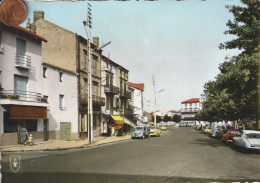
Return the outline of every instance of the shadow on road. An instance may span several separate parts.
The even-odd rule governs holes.
[[[221,145],[221,147],[225,146],[219,139],[215,139],[209,138],[207,139],[203,138],[199,138],[197,139],[193,139],[195,140],[189,143],[194,144],[200,146],[210,146],[216,148],[220,147]]]
[[[63,182],[61,183],[76,182],[99,183],[99,182],[106,183],[108,182],[111,183],[156,183],[160,182],[167,183],[173,183],[177,182],[179,183],[186,182],[201,183],[221,181],[221,182],[248,181],[252,182],[257,180],[243,180],[237,179],[239,180],[229,179],[210,179],[181,177],[155,176],[140,175],[120,174],[113,174],[91,173],[71,173],[67,172],[61,173],[53,173],[47,172],[49,173],[3,173],[3,183],[15,182],[24,183],[22,182],[29,183],[42,183]]]

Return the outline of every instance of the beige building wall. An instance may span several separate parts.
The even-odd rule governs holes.
[[[43,52],[49,54],[43,54],[43,62],[46,63],[62,68],[66,70],[71,71],[76,74],[76,47],[76,34],[43,19],[39,19],[34,23],[36,27],[36,34],[40,35],[47,39],[48,41],[47,43],[43,43]]]

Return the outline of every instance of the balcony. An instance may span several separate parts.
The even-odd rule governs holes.
[[[104,88],[104,92],[110,94],[118,95],[119,93],[119,88],[115,86],[111,85],[105,85]]]
[[[125,109],[124,114],[124,115],[128,116],[132,116],[133,114],[133,110],[131,109]]]
[[[197,113],[201,110],[197,109],[183,109],[182,108],[181,113]]]
[[[31,68],[31,57],[23,54],[20,54],[16,53],[16,58],[15,67],[27,69]]]
[[[94,105],[105,106],[105,98],[99,97],[101,96],[92,95],[93,97],[92,96],[93,102]]]
[[[131,99],[131,93],[129,91],[121,90],[120,93],[120,97],[128,99]]]
[[[25,91],[15,90],[1,90],[0,93],[0,105],[23,105],[42,106],[48,106],[48,102],[47,99],[43,98],[41,93]]]

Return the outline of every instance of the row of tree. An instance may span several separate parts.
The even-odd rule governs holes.
[[[204,88],[204,94],[203,111],[197,115],[197,120],[216,121],[223,121],[221,120],[230,121],[254,121],[257,125],[259,118],[259,100],[258,96],[259,90],[259,72],[260,34],[260,0],[241,0],[244,6],[226,6],[234,16],[234,21],[229,20],[227,23],[229,30],[224,32],[226,34],[236,35],[236,39],[220,44],[219,49],[232,49],[237,48],[242,50],[241,54],[228,58],[226,57],[225,61],[221,64],[219,66],[220,73],[216,76],[215,80],[205,83]]]

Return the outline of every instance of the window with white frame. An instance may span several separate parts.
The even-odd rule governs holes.
[[[66,108],[65,109],[64,95],[59,95],[59,98],[60,110],[65,110]]]

